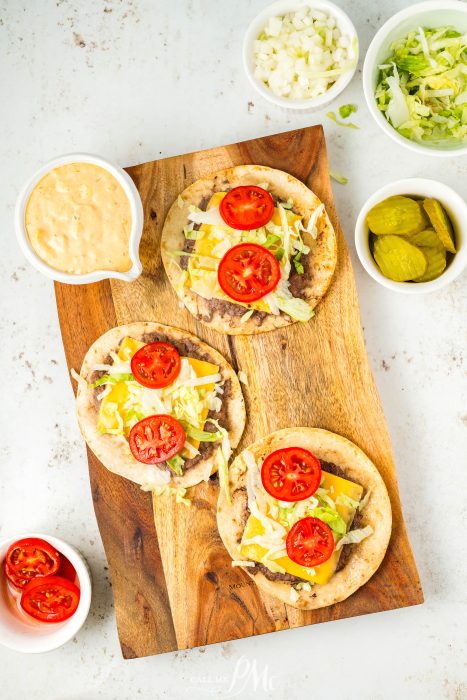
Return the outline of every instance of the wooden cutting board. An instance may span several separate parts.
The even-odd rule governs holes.
[[[109,564],[119,637],[124,658],[138,657],[422,603],[423,595],[401,512],[395,468],[386,424],[365,351],[353,273],[347,248],[335,213],[322,127],[317,126],[144,164],[127,169],[141,195],[146,221],[140,251],[144,274],[134,282],[107,281],[85,286],[55,285],[58,311],[68,366],[79,369],[87,349],[96,338],[114,325],[136,321],[155,321],[187,329],[223,353],[236,370],[243,369],[250,382],[244,390],[248,419],[239,450],[268,432],[288,426],[318,426],[342,434],[359,445],[379,468],[391,496],[394,523],[392,537],[385,560],[373,578],[347,601],[316,611],[299,611],[260,592],[246,573],[232,565],[216,529],[217,478],[191,489],[192,506],[187,507],[168,497],[153,498],[133,483],[111,473],[88,451],[90,480],[95,511]],[[181,307],[167,280],[160,258],[159,239],[166,212],[179,193],[190,183],[217,170],[246,163],[261,164],[284,170],[305,182],[325,204],[337,232],[339,256],[335,278],[329,292],[311,322],[260,335],[227,337],[205,327]]]

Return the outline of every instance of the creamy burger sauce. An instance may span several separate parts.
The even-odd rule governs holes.
[[[130,203],[123,189],[114,176],[105,169],[94,164],[77,162],[60,166],[47,173],[34,188],[27,203],[25,218],[25,227],[31,244],[38,256],[46,263],[57,270],[72,274],[84,274],[99,270],[128,271],[132,266],[129,254],[129,241],[132,223]]]

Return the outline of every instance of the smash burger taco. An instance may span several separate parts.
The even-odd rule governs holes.
[[[219,172],[210,177],[196,181],[182,192],[169,211],[164,224],[161,241],[162,260],[169,279],[177,294],[190,312],[213,329],[230,334],[249,334],[267,331],[299,321],[306,322],[313,316],[313,310],[329,287],[336,263],[337,254],[335,233],[324,207],[316,195],[300,181],[285,172],[258,165],[243,165]]]
[[[78,382],[76,405],[79,424],[87,444],[107,469],[150,489],[167,486],[188,487],[207,479],[219,469],[221,481],[226,474],[231,450],[237,446],[245,425],[245,407],[239,381],[233,369],[218,352],[186,331],[154,323],[145,322],[119,326],[105,333],[91,346],[84,359],[80,375],[74,375]]]
[[[236,457],[229,470],[228,488],[220,491],[217,516],[219,532],[235,566],[242,566],[262,590],[295,607],[305,609],[321,608],[346,599],[367,581],[377,570],[384,556],[391,534],[391,506],[385,485],[376,467],[357,446],[337,434],[315,428],[293,428],[275,432],[251,445]]]

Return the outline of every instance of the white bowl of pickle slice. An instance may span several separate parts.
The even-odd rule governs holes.
[[[381,188],[372,195],[363,206],[357,219],[355,235],[356,249],[362,265],[372,278],[388,289],[407,294],[420,294],[441,289],[462,274],[467,265],[467,203],[456,191],[441,182],[420,178],[397,180]]]

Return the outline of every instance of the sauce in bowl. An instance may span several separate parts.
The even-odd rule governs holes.
[[[57,270],[71,274],[85,274],[99,270],[128,271],[132,266],[129,251],[129,243],[132,225],[132,218],[130,202],[123,188],[114,176],[104,168],[91,163],[77,162],[59,166],[49,171],[33,189],[27,203],[25,215],[25,227],[30,244],[38,256],[47,264]]]

